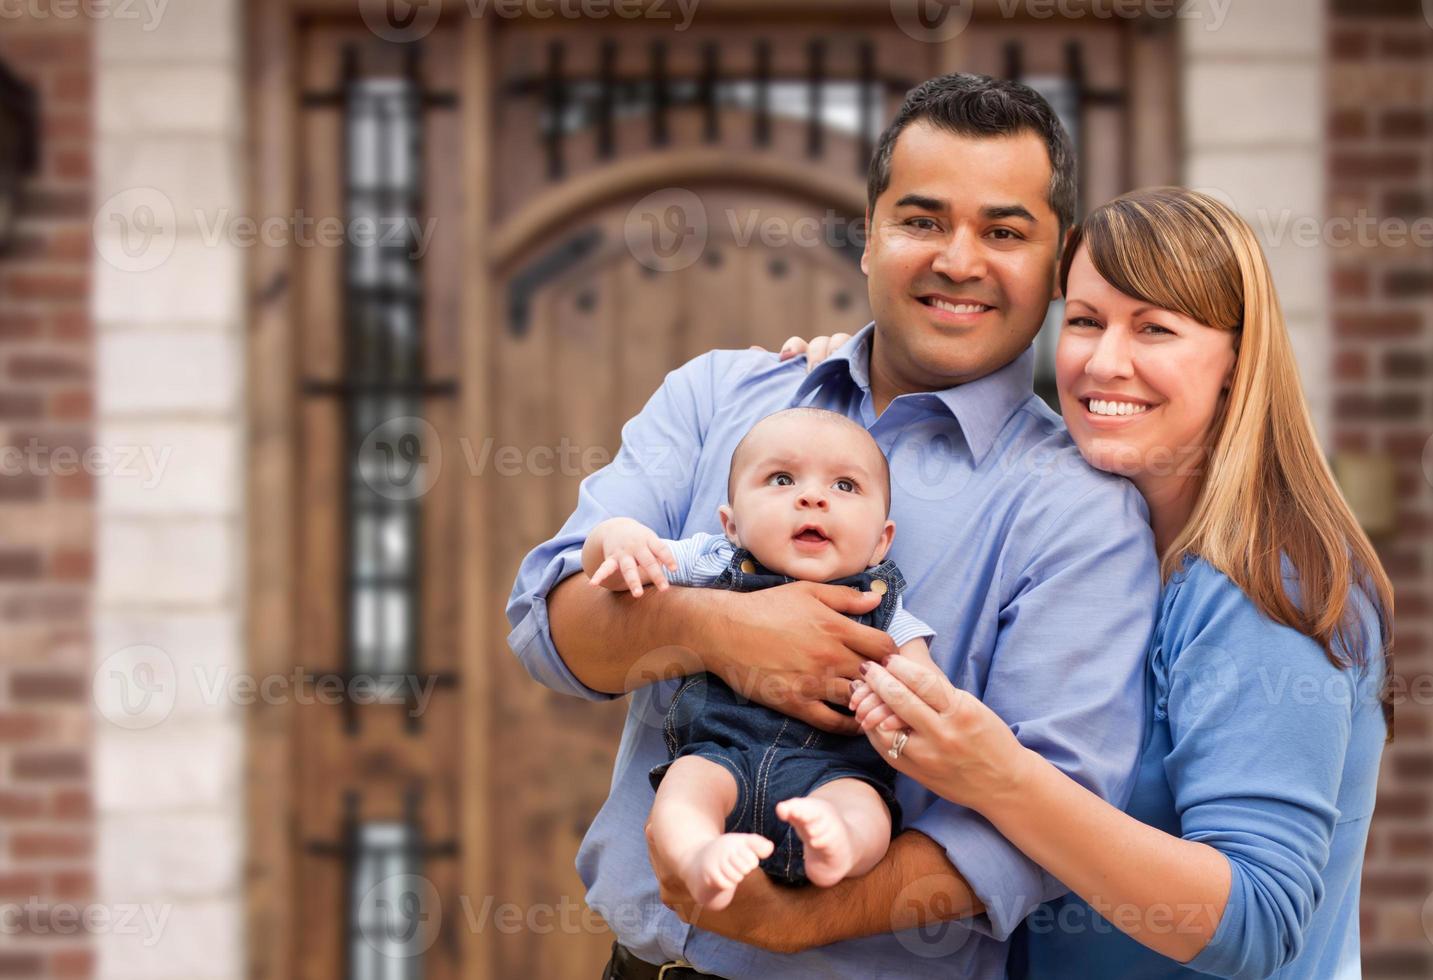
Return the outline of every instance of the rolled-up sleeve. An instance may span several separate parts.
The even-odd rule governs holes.
[[[621,695],[592,690],[575,676],[553,644],[546,601],[552,589],[569,576],[581,570],[581,549],[592,527],[613,515],[636,519],[664,538],[677,538],[685,522],[692,497],[692,480],[714,406],[713,374],[719,350],[702,355],[670,373],[639,414],[623,425],[620,449],[611,463],[581,481],[576,509],[555,536],[533,549],[521,564],[505,610],[511,629],[506,642],[533,679],[557,692],[591,700],[609,700]]]
[[[1020,742],[1105,799],[1122,807],[1131,790],[1144,727],[1146,654],[1158,605],[1159,574],[1143,505],[1132,489],[1104,484],[1077,499],[1045,523],[1000,613],[1000,627],[983,690],[974,692],[1010,726]],[[987,912],[966,921],[975,930],[1003,941],[1034,908],[1068,890],[1020,852],[976,812],[939,800],[909,825],[943,846],[950,860],[985,906]]]
[[[1156,710],[1168,713],[1172,747],[1165,766],[1185,839],[1215,847],[1229,862],[1232,887],[1212,941],[1187,966],[1200,972],[1230,978],[1264,978],[1275,974],[1300,954],[1309,924],[1325,890],[1322,877],[1339,814],[1337,803],[1356,699],[1355,671],[1336,668],[1314,641],[1263,616],[1230,580],[1204,567],[1197,581],[1184,586],[1169,616],[1180,628],[1166,643],[1168,664]]]

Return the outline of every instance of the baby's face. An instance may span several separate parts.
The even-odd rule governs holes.
[[[759,562],[774,572],[809,581],[824,581],[854,574],[885,558],[895,527],[886,517],[885,482],[878,450],[835,425],[797,416],[767,420],[751,437],[733,484],[731,504],[720,509],[727,536],[753,554]]]

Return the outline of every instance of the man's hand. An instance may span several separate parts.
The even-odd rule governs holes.
[[[728,600],[713,604],[712,631],[705,646],[707,668],[743,696],[824,730],[842,734],[859,734],[856,721],[835,711],[827,702],[844,705],[849,701],[852,681],[859,676],[861,664],[868,660],[880,660],[897,652],[893,639],[883,631],[854,622],[843,613],[865,614],[879,605],[880,595],[843,586],[805,582],[797,582],[749,593],[730,594]]]

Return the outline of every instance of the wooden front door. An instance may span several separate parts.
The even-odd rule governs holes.
[[[337,699],[290,699],[256,708],[250,727],[250,973],[261,978],[597,977],[612,937],[584,903],[573,857],[607,792],[626,704],[580,702],[536,685],[507,648],[503,607],[522,556],[556,531],[575,505],[579,481],[614,456],[622,427],[674,367],[712,347],[778,346],[788,335],[854,331],[870,319],[860,258],[866,162],[880,130],[910,85],[963,62],[998,72],[1021,35],[1004,24],[974,25],[959,43],[934,45],[899,28],[885,3],[846,3],[840,24],[816,22],[807,4],[712,2],[687,31],[636,23],[480,16],[453,2],[415,38],[396,39],[332,3],[255,0],[252,41],[257,210],[340,220],[349,232],[340,243],[264,249],[254,257],[251,655],[258,674],[300,672],[341,692]],[[1100,143],[1086,152],[1102,174],[1091,186],[1102,196],[1155,171],[1133,146],[1121,70],[1149,45],[1123,23],[1070,32],[1100,51],[1099,78],[1068,90],[1095,97],[1071,110]],[[1018,67],[1049,84],[1074,75],[1067,45],[1040,28]]]

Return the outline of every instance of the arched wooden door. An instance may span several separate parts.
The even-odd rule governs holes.
[[[534,684],[507,648],[503,606],[522,556],[556,531],[575,505],[579,481],[613,457],[622,427],[672,368],[703,352],[861,327],[870,319],[860,259],[866,162],[880,130],[910,85],[957,66],[1037,75],[1098,144],[1084,147],[1098,194],[1171,178],[1142,150],[1161,121],[1148,66],[1170,64],[1165,41],[1118,23],[1084,21],[1064,32],[977,20],[964,35],[937,43],[897,24],[886,0],[842,2],[823,13],[798,0],[706,0],[688,30],[657,22],[498,15],[462,1],[361,5],[362,20],[338,0],[255,0],[250,9],[256,213],[354,221],[378,213],[397,248],[291,243],[253,253],[250,661],[255,674],[333,679],[345,694],[332,704],[283,700],[254,709],[249,729],[249,974],[258,979],[596,977],[612,937],[585,906],[574,855],[607,792],[626,705],[569,699]],[[385,29],[371,19],[380,10],[423,12]],[[1101,55],[1082,70],[1079,44]]]

